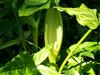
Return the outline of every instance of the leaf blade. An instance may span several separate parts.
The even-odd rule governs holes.
[[[96,13],[97,12],[96,9],[90,9],[83,4],[81,4],[81,6],[77,8],[67,8],[57,7],[53,7],[56,8],[60,11],[65,11],[67,13],[72,16],[75,15],[77,20],[80,25],[85,26],[86,26],[92,29],[96,29],[98,27],[99,23],[97,18]]]
[[[35,65],[39,65],[40,64],[49,56],[51,48],[52,48],[51,44],[50,46],[47,46],[41,49],[41,50],[34,54],[36,55],[33,56],[33,60],[35,64]]]
[[[15,57],[9,62],[4,66],[0,68],[0,75],[33,75],[31,74],[35,75],[34,74],[36,75],[37,73],[35,66],[33,62],[32,57],[28,52],[23,52],[19,54]]]
[[[42,75],[62,75],[58,73],[50,68],[43,65],[39,65],[38,67],[37,65],[37,69],[41,72]]]

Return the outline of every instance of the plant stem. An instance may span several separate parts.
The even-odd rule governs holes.
[[[60,74],[63,69],[65,65],[68,60],[73,54],[73,52],[75,52],[78,47],[84,40],[87,36],[91,33],[92,29],[89,29],[85,34],[78,42],[73,50],[71,50],[71,51],[65,59],[62,64],[59,70],[59,72]]]
[[[34,43],[34,45],[32,49],[32,53],[35,52],[39,51],[38,50],[38,47],[35,46],[38,46],[38,29],[41,16],[41,12],[41,11],[37,13],[39,14],[34,14],[30,16],[27,17],[26,22],[30,24],[32,27],[31,26],[32,39],[32,43]],[[35,15],[36,17],[37,15],[37,20],[34,19],[36,19]]]
[[[18,25],[20,36],[21,41],[23,45],[24,50],[26,51],[27,49],[25,44],[25,40],[24,35],[20,21],[19,17],[17,13],[15,13],[15,15]]]

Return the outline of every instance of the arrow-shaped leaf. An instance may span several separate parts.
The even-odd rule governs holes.
[[[79,7],[77,8],[66,8],[58,7],[54,7],[61,11],[65,11],[67,13],[72,16],[75,15],[78,22],[80,24],[83,26],[86,26],[92,29],[96,29],[97,28],[99,24],[96,14],[96,9],[90,9],[83,4]]]

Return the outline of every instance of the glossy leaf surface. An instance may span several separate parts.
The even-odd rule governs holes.
[[[40,72],[42,75],[62,75],[60,74],[48,67],[43,65],[39,65],[38,67],[37,65],[37,68]]]
[[[24,4],[22,6],[19,10],[19,16],[28,16],[36,12],[36,11],[49,8],[50,4],[50,0],[25,0]]]
[[[33,57],[33,59],[35,63],[35,65],[39,65],[40,64],[49,56],[51,48],[52,48],[52,46],[48,46],[41,49],[41,50],[36,53],[35,54]]]
[[[96,14],[97,13],[96,9],[90,9],[83,4],[79,7],[77,8],[66,8],[58,7],[54,7],[61,11],[65,11],[67,13],[72,16],[75,15],[77,20],[80,25],[85,26],[86,26],[92,29],[96,29],[98,26],[98,20]]]
[[[92,52],[98,50],[100,50],[100,41],[97,45],[97,42],[82,42],[84,43],[80,44],[76,51],[76,52],[73,53],[75,54],[79,52],[86,51]],[[67,51],[69,54],[69,51],[74,49],[76,45],[75,43],[74,45],[70,46],[68,50]]]
[[[0,75],[36,75],[37,73],[37,72],[35,68],[35,66],[33,62],[32,57],[29,53],[25,52],[19,54],[15,57],[9,62],[4,66],[0,68]]]

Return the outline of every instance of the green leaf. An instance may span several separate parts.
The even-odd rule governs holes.
[[[95,74],[92,68],[88,71],[89,75],[95,75]]]
[[[61,11],[65,11],[67,13],[72,16],[75,15],[78,22],[80,24],[83,26],[86,26],[92,29],[96,29],[98,27],[98,23],[99,23],[96,15],[96,11],[97,13],[96,9],[90,9],[83,4],[79,7],[77,8],[66,8],[58,7],[54,7]]]
[[[81,59],[83,58],[79,57],[76,57],[74,56],[68,60],[68,65],[70,66],[74,66],[78,64],[79,63],[81,63]],[[74,58],[74,59],[73,60],[73,58]],[[76,63],[76,61],[77,61],[77,62]]]
[[[37,75],[37,70],[36,72],[35,66],[33,62],[32,57],[29,53],[25,52],[19,54],[15,57],[9,62],[4,66],[0,68],[0,75]]]
[[[94,59],[94,54],[88,51],[84,52],[82,52],[81,51],[80,56],[84,56],[89,57],[93,59]]]
[[[99,51],[100,49],[100,44],[96,44],[91,46],[87,48],[84,49],[91,51],[89,52],[95,51]]]
[[[97,45],[97,42],[85,42],[81,44],[80,44],[76,51],[76,52],[73,53],[75,54],[83,51],[87,51],[86,50],[90,52],[97,51],[95,50],[100,50],[100,41]],[[76,44],[72,45],[68,48],[70,49],[67,49],[67,51],[68,53],[75,48]]]
[[[93,69],[92,69],[94,65],[94,63],[93,62],[89,62],[84,65],[82,70],[83,74],[83,75],[88,74],[89,75],[93,75],[91,74],[95,75]]]
[[[98,14],[99,18],[99,25],[100,23],[100,14]]]
[[[25,0],[24,4],[22,6],[19,10],[19,16],[28,16],[40,10],[49,8],[50,6],[50,0]]]
[[[66,75],[80,75],[78,71],[74,68],[71,69],[66,71]]]
[[[69,68],[68,71],[67,71],[68,75],[71,75],[73,73],[73,74],[78,75],[80,70],[80,66],[82,61],[82,57],[76,57],[76,56],[74,56],[68,60],[68,64],[67,64],[68,67],[67,68]],[[70,71],[73,71],[73,72],[71,72],[71,74],[70,74]],[[66,70],[65,70],[66,71]],[[69,72],[69,73],[68,72]],[[75,74],[76,73],[76,74]]]
[[[54,0],[57,5],[59,5],[57,4],[61,1],[59,0]]]
[[[52,47],[50,44],[49,46],[47,46],[43,48],[39,51],[36,53],[35,54],[33,57],[33,59],[35,63],[35,65],[39,65],[40,64],[49,56],[50,52],[50,51]]]
[[[42,75],[62,75],[58,73],[50,68],[43,65],[38,65],[40,66],[37,66],[38,71],[39,70]]]
[[[0,50],[14,45],[17,44],[21,43],[20,42],[20,39],[18,37],[17,39],[8,41],[5,43],[0,44]]]

